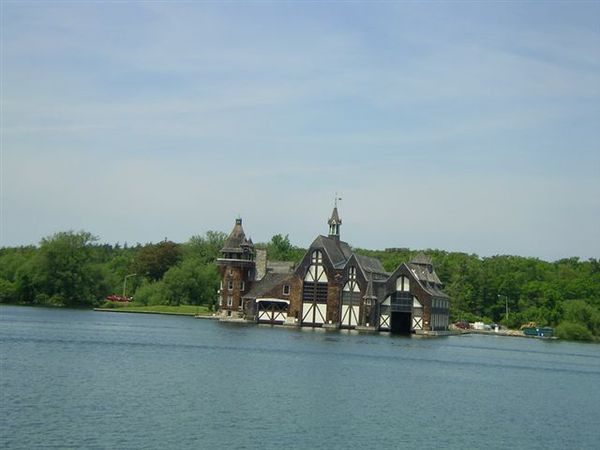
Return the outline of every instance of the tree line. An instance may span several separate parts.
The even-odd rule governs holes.
[[[91,307],[104,305],[109,294],[132,296],[136,304],[145,305],[202,305],[215,308],[220,279],[215,263],[227,235],[218,231],[210,231],[201,236],[194,236],[184,243],[176,243],[168,240],[142,245],[101,244],[90,232],[66,231],[44,238],[38,246],[0,248],[0,302],[75,307]],[[565,338],[589,340],[600,339],[600,261],[594,258],[584,261],[574,258],[548,262],[534,258],[507,256],[480,257],[476,255],[438,250],[425,250],[426,254],[430,256],[451,300],[451,320],[497,322],[514,329],[530,321],[542,326],[555,326],[557,334]],[[292,245],[288,235],[277,234],[267,243],[258,243],[255,247],[266,249],[270,260],[300,261],[306,250]],[[400,263],[410,261],[418,252],[406,248],[389,251],[354,249],[358,253],[378,258],[388,272],[394,270]]]

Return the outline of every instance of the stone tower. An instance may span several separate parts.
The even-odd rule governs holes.
[[[223,315],[235,317],[239,317],[243,316],[244,306],[242,303],[242,296],[249,291],[252,282],[255,278],[255,253],[254,246],[251,239],[246,238],[242,225],[242,219],[238,218],[232,231],[225,242],[224,246],[221,250],[221,257],[217,259],[221,281],[219,293],[219,312]]]

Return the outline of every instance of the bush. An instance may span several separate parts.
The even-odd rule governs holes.
[[[55,294],[50,297],[48,304],[52,306],[62,307],[66,304],[65,300],[62,296],[58,294]]]
[[[593,339],[592,333],[590,331],[587,327],[581,324],[572,322],[562,322],[556,327],[555,331],[555,335],[561,339],[572,340],[579,340],[588,341]]]
[[[581,300],[572,300],[570,301],[563,302],[563,320],[566,322],[582,324],[582,325],[587,327],[593,335],[600,336],[600,311],[585,301]]]
[[[0,303],[9,303],[17,301],[17,291],[16,287],[14,283],[8,280],[0,279]]]
[[[162,281],[156,282],[145,282],[141,287],[136,290],[134,304],[142,306],[167,304],[167,301],[165,293],[165,287]]]
[[[33,303],[37,305],[48,305],[49,303],[49,297],[47,294],[43,293],[37,293],[35,297]]]

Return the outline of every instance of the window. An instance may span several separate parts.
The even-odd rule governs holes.
[[[413,298],[411,294],[406,292],[401,292],[397,291],[391,295],[391,312],[412,312],[413,304]]]
[[[356,275],[356,268],[353,266],[351,266],[348,273],[348,280],[343,288],[342,295],[342,303],[346,305],[358,305],[360,302],[360,288],[357,282]]]
[[[317,250],[312,253],[311,258],[311,264],[309,267],[304,281],[308,282],[325,283],[328,281],[323,264],[322,253]]]
[[[322,252],[318,250],[315,250],[311,256],[311,263],[314,264],[322,264]]]
[[[228,296],[227,301],[227,306],[230,307],[232,306],[232,296]]]
[[[396,283],[396,290],[398,291],[405,292],[409,292],[410,290],[410,285],[409,280],[406,276],[401,276],[397,278]]]
[[[290,293],[290,286],[288,285],[284,285],[283,288],[283,295],[289,295]]]
[[[328,278],[323,265],[323,260],[322,251],[316,250],[311,255],[311,263],[305,276],[303,286],[303,302],[323,303],[327,303],[328,287]]]
[[[240,290],[243,291],[245,290],[245,282],[243,281],[241,281]]]
[[[234,281],[230,280],[228,282],[228,290],[231,291],[233,290],[233,282]]]

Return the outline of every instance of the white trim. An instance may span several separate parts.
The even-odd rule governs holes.
[[[290,301],[288,300],[273,298],[257,298],[256,300],[255,298],[255,303],[258,303],[262,301],[275,302],[285,303],[289,305]]]

